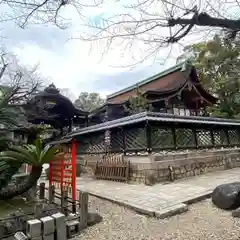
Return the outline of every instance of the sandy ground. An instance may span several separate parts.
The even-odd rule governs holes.
[[[141,240],[168,240],[172,239],[179,240],[222,240],[233,240],[240,239],[240,219],[232,217],[230,212],[220,210],[213,206],[210,199],[191,205],[189,211],[181,215],[174,216],[168,219],[161,220],[140,215],[124,207],[112,203],[108,201],[102,200],[91,196],[89,205],[91,212],[98,212],[103,218],[102,222],[86,229],[81,235],[75,238],[75,240],[118,240],[132,240],[136,239]]]

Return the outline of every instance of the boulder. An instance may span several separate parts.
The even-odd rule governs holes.
[[[238,209],[232,211],[232,216],[236,218],[240,218],[240,208],[236,208]]]
[[[232,210],[237,208],[240,207],[240,182],[232,182],[234,183],[224,184],[220,185],[215,188],[212,194],[212,202],[219,208],[226,210]]]

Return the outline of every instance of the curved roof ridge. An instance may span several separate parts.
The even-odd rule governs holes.
[[[109,99],[117,96],[118,95],[122,94],[129,91],[133,90],[133,89],[141,86],[151,82],[159,78],[161,78],[167,75],[179,70],[183,72],[186,71],[186,70],[188,66],[192,66],[191,61],[187,60],[185,60],[165,70],[150,77],[140,81],[134,84],[120,90],[114,93],[107,96],[107,99]]]

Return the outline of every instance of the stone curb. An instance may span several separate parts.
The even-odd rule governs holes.
[[[192,204],[206,199],[211,197],[213,190],[209,190],[205,192],[192,197],[190,197],[186,200],[181,201],[185,204]]]
[[[180,214],[185,212],[188,211],[188,206],[186,204],[182,203],[178,204],[177,204],[166,208],[160,211],[156,211],[155,214],[156,217],[160,219],[164,219],[168,217],[170,217],[174,215]]]
[[[153,217],[156,217],[160,219],[164,219],[175,215],[183,213],[187,211],[188,211],[188,205],[191,204],[204,200],[210,197],[212,193],[213,190],[208,190],[206,192],[180,200],[179,203],[173,204],[175,205],[170,206],[158,211],[152,208],[144,206],[144,208],[139,204],[132,203],[125,201],[121,201],[121,199],[116,198],[116,199],[107,196],[105,197],[100,195],[99,193],[89,192],[89,196],[90,195],[106,200],[110,201],[114,203],[128,208],[135,211],[135,212]]]

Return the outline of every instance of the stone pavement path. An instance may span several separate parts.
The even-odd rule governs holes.
[[[153,186],[135,185],[109,181],[86,179],[88,178],[77,178],[77,189],[86,191],[90,194],[106,199],[131,208],[136,211],[141,213],[160,218],[165,218],[188,210],[187,204],[198,201],[211,195],[214,188],[220,184],[233,182],[234,181],[240,181],[240,168],[235,168],[233,169],[209,173],[203,175],[181,180],[167,184],[157,184]]]

